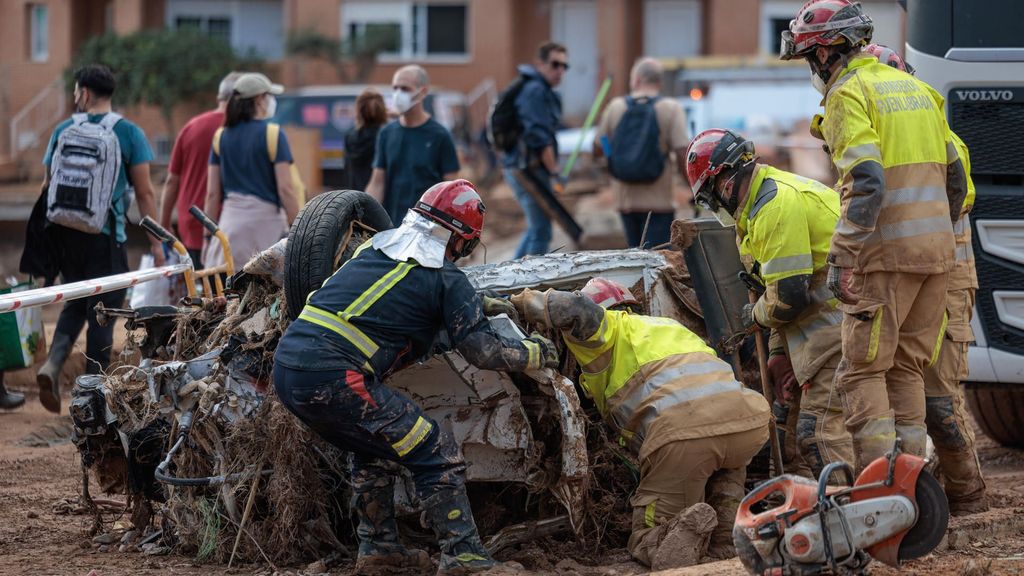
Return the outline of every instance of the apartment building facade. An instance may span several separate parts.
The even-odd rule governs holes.
[[[277,78],[288,87],[336,83],[340,80],[331,65],[285,54],[288,35],[311,31],[352,43],[371,36],[382,46],[368,83],[388,83],[394,70],[405,63],[420,63],[429,70],[433,85],[483,98],[512,81],[517,63],[531,62],[536,47],[549,37],[568,45],[571,68],[561,89],[567,117],[584,116],[602,80],[609,75],[613,78],[612,94],[625,92],[630,64],[643,53],[666,58],[769,54],[776,52],[778,35],[801,5],[803,0],[0,0],[0,164],[8,163],[38,146],[71,104],[59,77],[88,38],[106,33],[124,34],[153,27],[191,28],[226,41],[241,53],[254,53],[273,63]],[[866,10],[876,19],[878,41],[902,46],[902,14],[894,0],[865,1]],[[161,149],[166,149],[173,137],[153,111],[137,111],[140,122]]]

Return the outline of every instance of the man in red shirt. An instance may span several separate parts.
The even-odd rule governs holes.
[[[187,212],[192,205],[204,208],[207,189],[207,171],[214,133],[223,125],[226,106],[232,92],[235,80],[241,75],[237,72],[231,72],[221,81],[218,91],[218,104],[217,109],[205,112],[191,119],[181,130],[173,146],[167,179],[164,186],[160,223],[166,229],[170,229],[173,209],[177,207],[178,235],[191,257],[196,269],[202,268],[201,258],[205,228]]]

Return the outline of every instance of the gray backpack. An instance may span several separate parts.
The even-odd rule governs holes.
[[[51,157],[50,178],[47,200],[47,219],[51,222],[87,233],[100,233],[107,220],[122,160],[120,144],[113,128],[122,117],[115,113],[107,113],[99,123],[89,122],[87,114],[81,113],[72,115],[72,124],[61,132]]]

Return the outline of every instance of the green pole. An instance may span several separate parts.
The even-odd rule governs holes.
[[[591,127],[602,104],[610,88],[613,76],[609,75],[604,81],[599,90],[588,114],[575,147],[569,159],[563,168],[561,175],[562,180],[567,179],[582,147],[585,136],[588,131]]]

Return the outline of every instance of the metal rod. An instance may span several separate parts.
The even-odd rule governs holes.
[[[123,289],[153,280],[184,273],[188,275],[192,268],[191,261],[185,261],[177,264],[135,271],[83,281],[5,294],[0,296],[0,313],[72,300]]]
[[[774,401],[774,392],[768,382],[766,345],[763,332],[758,329],[754,335],[763,394],[769,405],[770,411]],[[771,411],[769,433],[771,453],[776,476],[784,474],[784,470],[777,428],[773,411]],[[754,305],[757,301],[757,297],[753,291],[748,291],[749,302]]]

